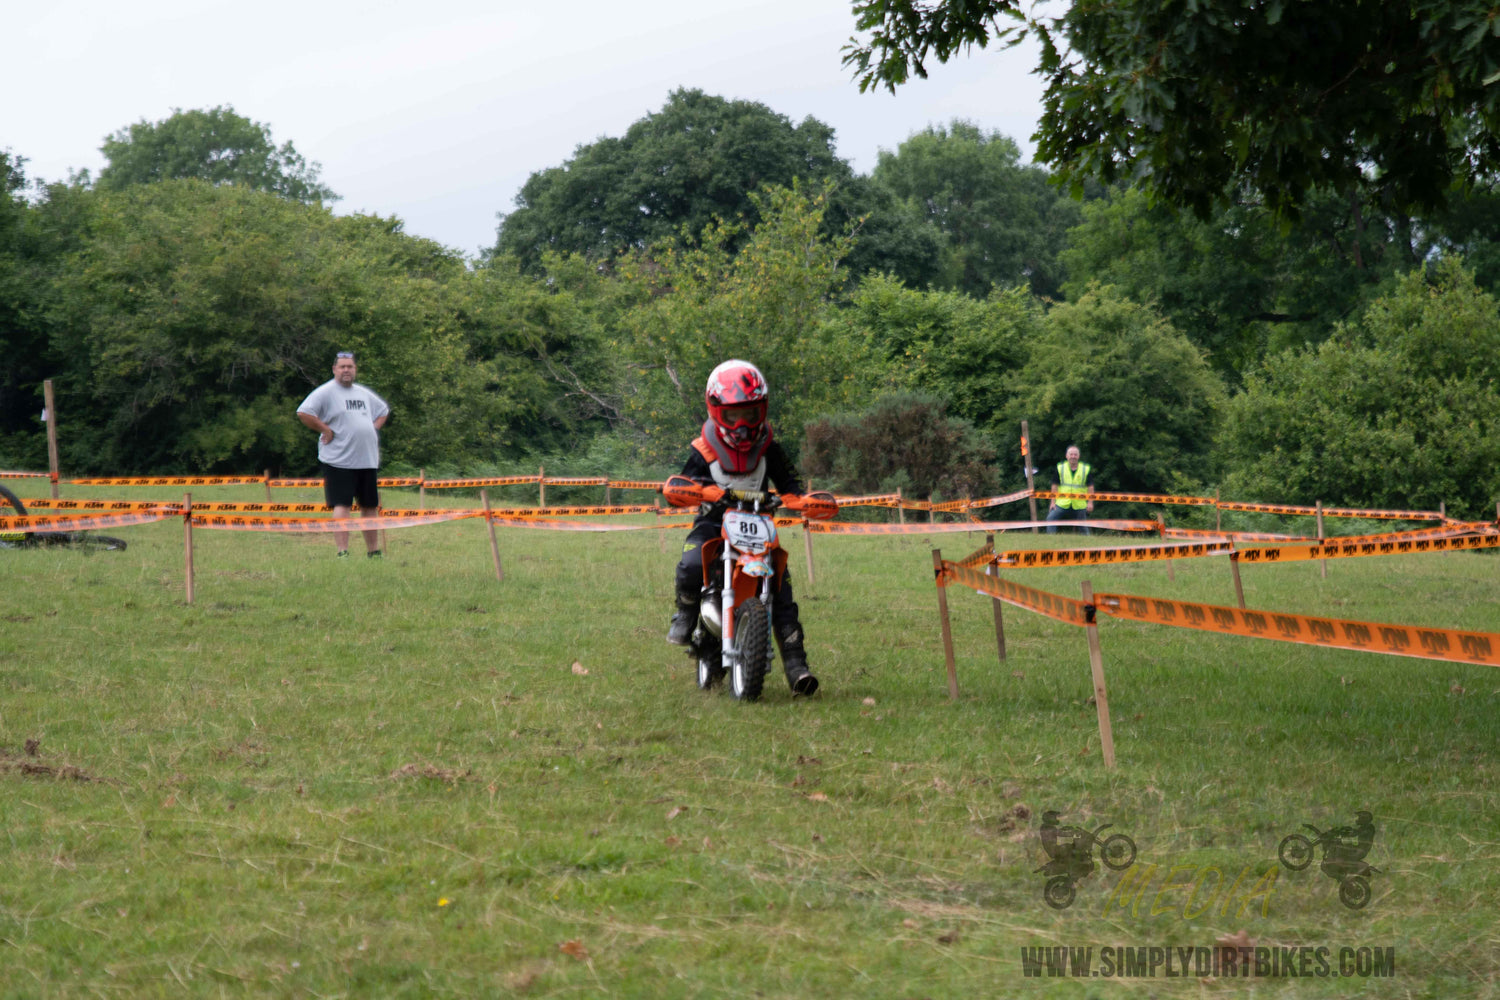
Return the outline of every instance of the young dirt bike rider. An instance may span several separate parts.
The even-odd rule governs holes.
[[[703,485],[713,484],[722,488],[764,491],[770,482],[782,496],[801,496],[805,487],[767,422],[768,384],[759,369],[747,361],[732,359],[717,366],[708,378],[705,395],[708,417],[693,445],[681,475]],[[676,607],[667,636],[669,644],[688,645],[698,617],[703,579],[703,543],[721,535],[724,503],[702,504],[684,545],[676,573]],[[789,686],[794,694],[811,695],[818,688],[818,681],[808,668],[803,633],[788,574],[784,572],[773,591],[774,629]]]

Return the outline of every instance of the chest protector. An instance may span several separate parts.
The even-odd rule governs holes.
[[[770,424],[764,425],[763,432],[748,451],[743,452],[730,448],[720,440],[711,421],[705,421],[701,435],[691,444],[707,462],[715,484],[725,489],[765,490],[767,483],[767,467],[766,454],[772,439]]]

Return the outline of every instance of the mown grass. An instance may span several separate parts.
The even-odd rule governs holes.
[[[962,697],[948,700],[928,547],[961,556],[983,536],[816,539],[817,585],[806,586],[800,531],[786,533],[820,695],[793,702],[779,681],[757,705],[696,691],[687,658],[663,643],[676,545],[651,532],[592,535],[501,529],[506,581],[495,583],[483,524],[469,521],[390,533],[387,559],[336,561],[328,538],[196,531],[197,603],[184,604],[181,523],[111,530],[131,541],[127,553],[4,550],[0,641],[0,994],[11,997],[109,995],[489,996],[494,995],[974,997],[1032,995],[1500,996],[1500,791],[1496,763],[1500,678],[1492,668],[1316,649],[1105,620],[1101,629],[1119,767],[1102,767],[1083,632],[1007,607],[1008,662],[996,663],[990,600],[950,589]],[[1496,557],[1464,554],[1333,561],[1244,569],[1248,604],[1340,617],[1500,632]],[[1260,946],[1395,946],[1394,979],[1032,979],[1022,975],[1022,946],[1207,945],[1242,930]],[[1159,872],[1135,910],[1105,907],[1118,875],[1097,872],[1066,911],[1043,905],[1038,819],[1050,807],[1070,822],[1127,832]],[[1362,912],[1340,906],[1332,879],[1276,869],[1276,842],[1305,823],[1346,824],[1361,807],[1376,815],[1374,898]],[[1086,571],[1095,589],[1234,603],[1227,563],[1199,562],[1097,568]],[[1184,916],[1187,892],[1156,893],[1172,866],[1208,866],[1254,879],[1278,870],[1270,897]],[[1033,587],[1076,596],[1084,570],[1014,574]],[[195,499],[258,499],[249,488],[195,492]],[[121,496],[122,490],[68,488],[66,496]],[[1006,544],[1048,545],[1027,532]]]

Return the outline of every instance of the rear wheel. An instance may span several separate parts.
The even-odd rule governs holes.
[[[1071,905],[1076,896],[1076,891],[1070,877],[1066,875],[1059,875],[1051,878],[1046,884],[1044,890],[1044,901],[1054,909],[1064,909]]]
[[[25,516],[27,512],[23,504],[12,491],[0,484],[0,515],[8,515],[13,513],[19,516]],[[32,544],[33,538],[29,533],[17,532],[0,532],[0,547],[10,548],[26,546]],[[14,510],[6,510],[7,505]]]
[[[722,665],[722,653],[721,644],[710,636],[704,636],[704,643],[714,643],[700,647],[695,651],[697,662],[697,685],[702,690],[709,690],[723,679],[725,672]]]
[[[770,635],[768,610],[758,599],[749,599],[735,610],[735,636],[736,654],[731,672],[731,688],[734,698],[751,701],[758,699],[761,694],[769,663],[769,647]]]
[[[0,484],[0,501],[11,506],[14,510],[15,515],[24,516],[28,513],[23,504],[10,489]]]

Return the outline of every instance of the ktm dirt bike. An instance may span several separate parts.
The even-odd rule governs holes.
[[[838,509],[837,500],[828,492],[794,496],[700,484],[681,476],[670,477],[661,493],[672,506],[724,505],[720,537],[703,544],[703,584],[698,622],[689,645],[697,660],[697,685],[706,691],[727,676],[733,697],[750,702],[759,698],[774,654],[772,590],[784,576],[787,556],[779,541],[773,513],[780,509],[818,520],[834,517]]]

